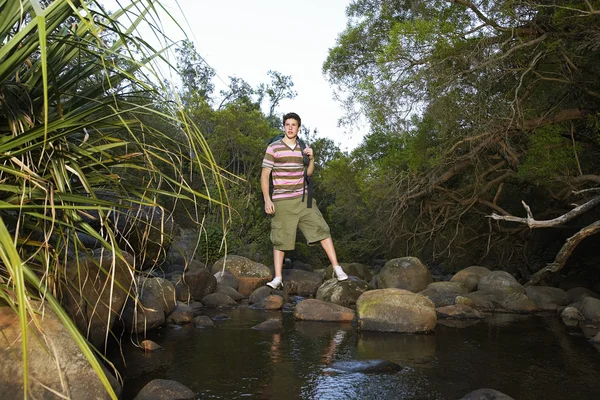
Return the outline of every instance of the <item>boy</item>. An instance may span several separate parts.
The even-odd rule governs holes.
[[[349,279],[338,262],[329,227],[315,204],[310,207],[303,201],[304,185],[304,171],[303,154],[309,158],[306,172],[309,177],[314,173],[314,155],[312,149],[308,147],[302,151],[297,138],[301,123],[300,117],[295,113],[289,113],[283,116],[284,135],[282,139],[275,141],[268,146],[262,163],[261,182],[261,187],[265,204],[265,212],[273,217],[271,221],[271,240],[274,246],[273,253],[275,276],[273,280],[267,283],[269,287],[276,289],[282,286],[282,269],[285,251],[293,250],[295,246],[297,227],[301,230],[309,244],[320,242],[330,261],[335,275],[340,282]],[[272,177],[274,190],[271,198],[269,187],[270,174]]]

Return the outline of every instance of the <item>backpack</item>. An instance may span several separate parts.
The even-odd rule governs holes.
[[[310,162],[310,158],[302,152],[307,148],[305,142],[298,137],[296,140],[301,150],[303,156],[304,174],[304,182],[303,189],[302,202],[304,202],[306,194],[307,202],[307,208],[312,208],[313,188],[312,179],[308,176],[307,171],[307,167]],[[281,134],[272,138],[268,143],[268,145],[284,138],[286,134]],[[272,175],[269,178],[269,194],[272,195],[274,189],[273,184]]]

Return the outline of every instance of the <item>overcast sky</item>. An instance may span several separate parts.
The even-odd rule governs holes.
[[[350,1],[342,0],[188,0],[178,0],[185,19],[177,8],[174,0],[163,1],[172,8],[173,14],[194,42],[198,51],[218,75],[214,80],[218,91],[229,82],[228,76],[235,76],[243,79],[255,88],[260,82],[268,82],[267,71],[274,70],[291,76],[298,96],[294,100],[281,102],[280,113],[295,111],[301,116],[303,124],[313,129],[317,127],[320,136],[332,138],[343,150],[351,150],[361,142],[365,128],[354,128],[351,135],[346,128],[337,128],[337,121],[344,114],[340,104],[333,100],[333,91],[322,73],[322,66],[327,57],[329,48],[333,47],[339,34],[344,30],[347,21],[345,10]],[[177,39],[175,28],[172,33],[168,23],[164,25],[172,39]]]

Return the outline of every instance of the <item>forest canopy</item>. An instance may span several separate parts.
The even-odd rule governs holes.
[[[433,263],[462,266],[467,263],[481,263],[518,272],[524,279],[552,261],[566,238],[599,219],[593,206],[561,223],[559,229],[532,231],[527,225],[501,221],[504,217],[525,215],[522,201],[533,209],[530,217],[542,220],[558,217],[598,196],[600,128],[600,1],[577,1],[481,1],[356,0],[347,8],[348,24],[324,63],[323,70],[343,99],[347,112],[343,122],[350,123],[360,114],[368,119],[371,131],[362,145],[345,162],[356,183],[353,188],[330,181],[330,193],[338,193],[332,211],[348,223],[342,238],[360,236],[370,249],[379,249],[382,255],[417,255]],[[497,221],[488,217],[493,214],[502,217]]]

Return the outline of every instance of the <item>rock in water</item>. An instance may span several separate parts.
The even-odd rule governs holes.
[[[385,360],[376,359],[372,360],[363,360],[341,361],[335,362],[328,368],[339,371],[355,373],[395,373],[403,369],[401,366],[392,362]]]
[[[482,388],[484,389],[479,389],[471,392],[461,399],[459,400],[514,400],[513,398],[503,393],[496,390],[487,388]]]
[[[152,351],[161,350],[164,348],[155,342],[151,340],[143,340],[140,344],[141,348],[148,352]]]

